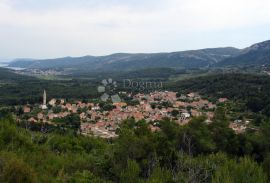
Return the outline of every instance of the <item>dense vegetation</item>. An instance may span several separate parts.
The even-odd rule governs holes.
[[[164,80],[174,75],[178,75],[190,73],[187,70],[183,69],[174,69],[165,67],[163,68],[152,68],[136,70],[131,71],[113,72],[79,72],[72,74],[68,75],[74,78],[93,78],[101,80],[105,78],[112,78],[116,80],[123,79],[145,79],[143,80],[150,79],[160,79]]]
[[[123,79],[131,79],[135,81],[143,81],[147,80],[154,81],[161,81],[163,82],[168,80],[170,76],[174,75],[189,74],[193,72],[201,72],[199,71],[194,71],[176,70],[167,68],[145,69],[136,71],[124,72],[101,72],[83,73],[83,72],[71,75],[67,75],[63,76],[59,79],[51,80],[40,79],[33,77],[22,75],[16,74],[11,71],[6,69],[0,68],[0,105],[14,105],[30,103],[31,104],[40,103],[42,100],[43,89],[47,90],[48,99],[53,98],[63,98],[68,100],[73,99],[87,100],[92,99],[98,97],[97,86],[101,85],[101,81],[104,79],[113,78],[118,84],[117,90],[122,91],[128,90],[131,88],[124,88]],[[141,90],[136,90],[136,87],[134,91],[143,91]]]
[[[52,80],[54,81],[47,80],[43,80],[23,75],[19,75],[12,72],[6,69],[0,68],[0,105],[14,105],[30,103],[30,104],[39,103],[42,101],[42,96],[44,88],[47,92],[48,98],[56,97],[57,98],[63,98],[70,99],[75,98],[88,99],[97,97],[97,87],[101,81],[91,80],[78,79],[66,80]]]
[[[246,108],[256,113],[261,113],[270,117],[270,99],[269,95],[270,91],[270,77],[266,76],[250,74],[220,74],[218,75],[213,75],[202,77],[192,79],[170,84],[168,87],[177,91],[184,92],[192,92],[196,91],[203,95],[213,98],[227,97],[232,100],[245,102]]]
[[[92,137],[81,136],[78,132],[79,124],[78,115],[70,116],[62,120],[58,119],[54,122],[60,124],[58,128],[48,125],[39,125],[26,122],[17,124],[9,114],[8,110],[0,110],[0,182],[12,183],[17,182],[64,182],[71,183],[76,182],[107,183],[111,182],[130,183],[148,183],[211,182],[216,183],[229,182],[269,182],[270,170],[270,120],[266,117],[262,118],[254,131],[248,131],[244,134],[236,135],[228,126],[228,120],[226,116],[226,108],[217,108],[213,124],[208,125],[204,123],[204,117],[195,118],[187,126],[180,126],[166,119],[159,122],[160,131],[152,133],[145,121],[136,122],[132,119],[124,121],[118,130],[119,138],[106,140]],[[245,104],[245,108],[269,117],[270,105],[269,107],[270,78],[266,76],[239,74],[225,74],[208,76],[176,82],[168,82],[166,88],[182,92],[192,92],[196,91],[207,97],[214,99],[221,97],[226,97]],[[43,80],[15,74],[5,69],[1,69],[0,76],[0,104],[8,105],[40,102],[43,88],[47,90],[49,97],[89,99],[97,96],[96,86],[100,85],[100,78],[95,80],[90,78],[84,79],[84,75],[76,76],[73,80],[51,81]],[[160,69],[137,71],[132,72],[135,79],[144,72],[144,77],[155,78]],[[167,80],[170,74],[176,74],[172,69],[166,69],[160,79]],[[123,78],[116,74],[116,79]]]
[[[143,121],[135,123],[132,118],[123,122],[119,131],[119,138],[107,140],[91,137],[87,137],[76,134],[51,132],[53,133],[37,132],[31,131],[18,127],[11,117],[5,113],[1,113],[0,128],[0,181],[9,183],[20,182],[26,183],[37,182],[100,183],[118,182],[123,183],[146,183],[211,182],[215,183],[228,182],[266,183],[270,174],[269,164],[270,160],[270,122],[261,124],[261,129],[257,133],[251,132],[237,136],[228,126],[224,109],[220,108],[216,111],[214,123],[208,125],[203,122],[204,118],[194,118],[191,123],[186,126],[180,126],[173,122],[168,120],[161,121],[159,124],[161,131],[153,133],[148,129],[148,125]]]
[[[123,88],[123,79],[128,78],[127,76],[134,81],[142,81],[148,79],[152,81],[163,82],[163,89],[174,90],[180,93],[187,92],[198,92],[203,95],[212,99],[216,99],[221,97],[225,97],[235,101],[244,103],[246,109],[259,114],[270,116],[270,100],[269,96],[270,90],[270,77],[268,76],[251,74],[238,74],[234,73],[226,74],[218,74],[192,78],[175,82],[168,80],[170,76],[180,74],[186,74],[186,71],[158,68],[160,69],[148,69],[137,71],[118,73],[104,73],[100,74],[95,73],[75,75],[73,79],[59,80],[43,80],[32,77],[19,75],[5,69],[0,69],[0,105],[14,105],[30,103],[40,103],[42,99],[43,88],[47,90],[48,98],[64,98],[68,100],[76,99],[87,100],[97,98],[99,95],[97,91],[97,86],[101,84],[101,80],[105,78],[112,78],[118,82],[117,90],[122,91],[142,92],[142,88]],[[158,78],[158,76],[162,69],[164,71]],[[202,72],[204,71],[194,71],[194,73]],[[143,92],[149,92],[145,88]],[[96,79],[92,79],[96,74]]]

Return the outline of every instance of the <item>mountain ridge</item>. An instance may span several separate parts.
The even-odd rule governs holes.
[[[249,47],[243,49],[239,49],[232,47],[208,48],[204,49],[173,52],[147,53],[118,53],[102,56],[94,56],[88,55],[80,57],[67,57],[48,59],[17,59],[10,63],[8,67],[21,67],[31,69],[57,69],[71,72],[82,71],[86,72],[93,71],[126,71],[150,68],[164,68],[185,69],[189,69],[225,67],[232,67],[255,66],[267,64],[270,64],[270,40],[254,44]]]
[[[188,68],[209,67],[209,66],[219,62],[224,59],[238,54],[240,51],[239,49],[231,47],[223,47],[221,48],[209,48],[197,50],[193,50],[174,52],[148,53],[117,53],[109,55],[103,56],[94,56],[72,57],[67,57],[52,59],[47,59],[29,60],[25,59],[21,60],[15,60],[9,64],[9,67],[22,67],[32,69],[62,69],[85,70],[115,70],[113,71],[122,70],[133,70],[145,68],[158,68],[162,67],[177,68]]]
[[[242,66],[256,66],[261,65],[270,64],[270,40],[268,40],[263,42],[262,42],[251,45],[251,46],[241,50],[239,54],[229,58],[225,59],[222,61],[216,64],[217,67],[226,67],[231,66],[229,67]]]

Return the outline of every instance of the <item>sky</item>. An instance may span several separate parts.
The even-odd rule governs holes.
[[[105,55],[122,52],[135,53],[168,52],[207,48],[233,46],[239,48],[244,48],[256,43],[270,39],[270,0],[75,0],[0,0],[0,59],[7,58],[51,58],[68,56],[101,55]]]

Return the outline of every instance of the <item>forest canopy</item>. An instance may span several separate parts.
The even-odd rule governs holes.
[[[249,133],[238,135],[228,128],[226,119],[217,119],[210,125],[205,124],[203,117],[195,118],[187,126],[180,126],[169,120],[160,121],[161,131],[152,133],[145,121],[135,122],[133,118],[123,121],[118,132],[120,138],[108,140],[92,137],[83,136],[79,134],[60,134],[56,132],[46,133],[30,131],[20,127],[15,123],[11,116],[4,116],[0,122],[0,178],[1,182],[69,182],[86,182],[106,183],[113,182],[130,183],[183,182],[224,182],[224,179],[228,182],[267,182],[270,171],[269,163],[270,159],[269,153],[270,143],[270,123],[264,123],[258,133]]]

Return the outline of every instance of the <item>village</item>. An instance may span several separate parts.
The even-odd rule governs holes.
[[[229,100],[226,98],[219,98],[215,104],[206,99],[203,99],[198,93],[179,94],[175,92],[167,91],[159,91],[146,94],[139,93],[137,94],[127,94],[134,101],[132,105],[125,102],[118,102],[110,104],[112,106],[108,108],[103,107],[98,103],[91,102],[85,103],[81,101],[76,101],[73,103],[67,102],[63,99],[51,99],[47,104],[46,99],[46,93],[44,90],[43,99],[43,103],[38,110],[33,106],[27,105],[23,107],[23,114],[31,114],[34,110],[38,111],[33,115],[28,117],[28,122],[35,123],[47,123],[53,125],[57,119],[64,118],[72,114],[77,114],[80,119],[80,133],[84,135],[91,135],[103,138],[112,138],[117,137],[116,131],[123,120],[130,118],[134,118],[135,121],[144,120],[149,124],[149,128],[154,132],[159,131],[158,122],[165,118],[175,121],[177,124],[182,125],[188,124],[192,117],[206,116],[205,123],[210,124],[214,116],[214,112],[218,104],[225,103]],[[236,133],[240,133],[244,132],[249,122],[249,121],[236,120],[231,122],[229,127],[233,129]]]

